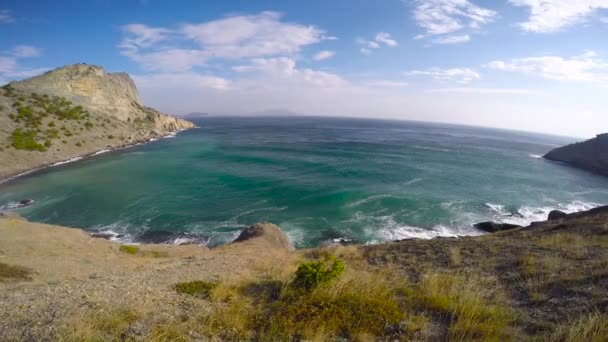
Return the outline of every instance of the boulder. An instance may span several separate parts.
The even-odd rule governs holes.
[[[567,216],[568,215],[564,212],[559,210],[553,210],[549,213],[548,218],[548,220],[556,220],[561,219]]]
[[[238,237],[232,243],[246,243],[250,242],[261,243],[269,247],[280,249],[293,250],[294,248],[286,234],[277,226],[271,223],[262,222],[249,227],[242,231]]]
[[[485,232],[492,233],[520,228],[523,226],[513,224],[503,223],[498,223],[489,221],[487,222],[483,222],[475,224],[474,227]]]

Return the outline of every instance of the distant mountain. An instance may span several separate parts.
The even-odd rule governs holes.
[[[277,108],[279,109],[268,109],[261,111],[248,114],[248,116],[300,116],[304,116],[304,114],[291,111],[287,109],[283,109]]]
[[[594,138],[583,142],[572,144],[552,150],[544,156],[545,159],[565,163],[572,166],[608,176],[608,133],[598,135]]]
[[[183,118],[188,119],[195,119],[209,116],[209,113],[203,112],[193,112],[182,116]]]

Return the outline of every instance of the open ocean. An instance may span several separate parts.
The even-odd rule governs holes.
[[[22,199],[33,199],[35,204],[17,211],[29,220],[83,228],[89,231],[110,231],[123,235],[120,239],[127,242],[147,241],[176,243],[194,241],[213,246],[231,241],[244,228],[261,220],[278,224],[298,247],[310,247],[346,239],[363,244],[415,237],[423,238],[479,234],[471,225],[478,222],[490,220],[523,224],[545,219],[550,210],[577,211],[608,203],[608,179],[539,158],[552,148],[571,143],[575,139],[520,132],[426,123],[362,119],[301,117],[280,118],[208,117],[198,121],[199,129],[182,132],[175,137],[47,169],[0,185],[0,209]]]

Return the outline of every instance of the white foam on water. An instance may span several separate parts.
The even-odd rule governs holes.
[[[364,204],[374,201],[378,199],[388,198],[393,197],[390,195],[376,195],[372,196],[350,203],[347,204],[346,207],[353,207]]]
[[[83,157],[76,157],[63,161],[57,162],[51,165],[52,166],[57,166],[65,164],[70,163],[83,159]]]
[[[106,153],[112,151],[111,149],[102,149],[104,150],[100,150],[94,153],[93,156],[94,156]]]
[[[503,205],[488,203],[486,203],[486,207],[490,210],[490,216],[489,220],[505,223],[511,223],[526,226],[536,221],[542,221],[547,220],[549,213],[553,210],[559,210],[568,213],[590,210],[601,205],[597,203],[580,201],[579,199],[568,203],[558,203],[555,205],[550,206],[548,205],[535,207],[533,206],[522,206],[515,212],[508,211]]]
[[[528,156],[535,159],[539,159],[543,157],[542,155],[533,154],[529,154]]]

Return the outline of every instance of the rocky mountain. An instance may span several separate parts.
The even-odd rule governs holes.
[[[587,170],[599,174],[608,175],[608,133],[598,135],[594,138],[583,142],[572,144],[552,150],[544,156],[545,159],[565,163],[575,167]]]
[[[127,73],[106,73],[102,67],[84,64],[77,64],[62,67],[22,81],[11,82],[0,89],[0,179],[58,162],[94,153],[100,150],[117,148],[161,137],[178,131],[196,127],[193,123],[179,118],[175,118],[143,105],[140,100],[138,90]]]

